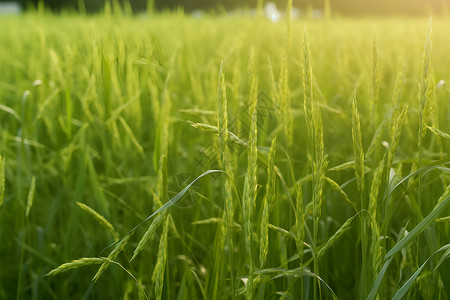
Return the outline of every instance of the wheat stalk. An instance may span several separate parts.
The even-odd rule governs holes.
[[[377,276],[382,259],[382,255],[380,243],[380,229],[378,225],[377,217],[378,203],[378,199],[379,189],[381,184],[383,171],[384,171],[384,158],[379,164],[377,168],[374,172],[370,193],[369,200],[369,215],[371,219],[372,239],[371,249],[372,261],[372,266],[374,278]]]
[[[228,157],[227,147],[228,139],[228,115],[226,87],[226,82],[223,67],[223,60],[220,66],[218,85],[218,102],[217,119],[219,155],[219,167],[224,170],[228,171],[227,161]],[[230,271],[232,280],[232,290],[234,295],[233,265],[233,242],[232,235],[233,227],[234,207],[231,183],[229,178],[224,178],[225,200],[225,221],[226,225],[225,234],[225,238],[228,242],[229,260]]]
[[[296,219],[296,242],[297,250],[299,257],[299,262],[302,267],[303,262],[303,258],[304,238],[305,234],[304,223],[304,216],[303,197],[303,193],[302,189],[301,184],[297,184],[296,208],[295,221]]]
[[[152,279],[155,283],[155,291],[156,299],[160,300],[162,296],[162,292],[164,280],[164,276],[165,266],[167,259],[167,240],[169,224],[169,218],[165,216],[165,222],[163,226],[163,231],[160,242],[157,256],[157,260],[152,277]]]
[[[358,111],[358,105],[355,91],[352,103],[352,131],[353,151],[355,159],[355,174],[357,183],[357,187],[360,193],[360,197],[361,201],[360,208],[361,210],[365,209],[364,198],[364,154],[362,142],[362,136],[359,112]],[[361,250],[362,254],[361,263],[361,284],[360,297],[365,297],[366,293],[367,279],[367,268],[366,263],[367,249],[366,222],[365,218],[361,215]]]
[[[268,173],[266,187],[266,193],[263,202],[263,212],[261,221],[260,240],[260,266],[262,269],[265,264],[268,252],[269,242],[268,234],[269,222],[269,218],[272,211],[274,205],[276,177],[274,164],[276,148],[276,136],[272,141],[272,143],[269,151],[268,160]]]
[[[318,229],[319,219],[321,215],[323,200],[323,188],[326,176],[325,175],[326,168],[328,163],[326,155],[324,153],[323,126],[322,121],[321,114],[319,109],[314,109],[314,129],[316,146],[315,153],[314,151],[315,156],[313,172],[316,176],[315,180],[313,181],[314,187],[314,199],[315,205],[313,209],[313,217],[315,221],[314,231],[316,237],[318,233]]]
[[[356,95],[354,95],[352,103],[352,131],[353,149],[355,160],[355,173],[357,182],[357,186],[362,198],[364,193],[364,155],[362,143],[362,134],[361,129],[360,118],[358,110],[358,105]],[[363,203],[361,203],[361,209],[365,208],[364,207]]]
[[[257,181],[257,108],[256,110],[257,102],[257,81],[256,74],[251,74],[251,80],[252,84],[250,97],[250,101],[253,113],[252,114],[249,139],[248,160],[248,167],[244,185],[243,200],[243,213],[244,227],[245,245],[249,258],[249,266],[250,264],[249,276],[247,284],[247,288],[246,299],[253,299],[253,260],[252,251],[253,221],[256,197]]]
[[[418,169],[422,168],[423,145],[424,129],[424,124],[426,124],[426,112],[426,107],[429,107],[429,102],[431,102],[429,98],[430,70],[429,69],[431,61],[432,39],[431,41],[432,27],[432,20],[430,16],[427,31],[426,40],[424,48],[424,52],[422,57],[422,61],[421,80],[419,86],[419,121],[418,144],[419,151],[418,164]],[[418,210],[421,211],[422,185],[422,174],[419,174],[419,179],[418,204]],[[418,217],[418,221],[420,221],[420,217]]]
[[[313,90],[313,82],[309,43],[308,35],[305,28],[303,47],[304,64],[303,68],[304,104],[304,109],[310,145],[310,150],[312,158],[312,183],[313,193],[312,197],[313,209],[313,247],[314,273],[319,275],[319,267],[317,257],[317,241],[319,229],[319,221],[322,212],[323,196],[323,188],[326,176],[325,175],[326,168],[328,163],[326,155],[324,153],[323,126],[319,102],[314,103]],[[320,281],[316,281],[318,285],[320,291]],[[316,289],[314,289],[314,295],[316,298]]]

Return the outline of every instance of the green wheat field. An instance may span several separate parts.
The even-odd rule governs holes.
[[[211,14],[196,19],[181,10],[137,16],[112,8],[94,16],[64,12],[60,16],[41,10],[0,18],[0,299],[450,299],[450,106],[450,18],[444,15],[430,18],[348,18],[332,16],[326,12],[324,19],[299,19],[274,23],[262,16]]]

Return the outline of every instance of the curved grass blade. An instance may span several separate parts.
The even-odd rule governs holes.
[[[145,298],[146,299],[148,300],[149,298],[145,291],[145,290],[140,281],[138,281],[136,277],[127,269],[121,264],[120,263],[115,261],[109,260],[106,258],[102,258],[102,259],[106,260],[110,263],[116,264],[117,265],[125,271],[137,284],[140,290],[143,294]]]
[[[376,296],[378,289],[381,284],[382,280],[383,279],[387,269],[389,266],[393,258],[393,256],[386,260],[377,277],[371,291],[370,292],[367,298],[367,300],[374,300]],[[398,234],[398,239],[404,235],[406,230],[406,226],[401,229],[399,236]]]
[[[445,253],[443,255],[439,261],[436,265],[433,271],[436,271],[444,261],[445,260],[450,256],[450,248],[448,249],[447,249]],[[450,245],[450,244],[445,245],[448,246]]]
[[[220,170],[208,170],[203,173],[186,186],[186,187],[171,199],[158,209],[150,215],[144,220],[133,228],[123,237],[118,241],[111,244],[104,248],[100,253],[100,254],[107,249],[115,245],[132,233],[138,228],[148,221],[150,219],[158,214],[163,211],[166,210],[176,204],[186,193],[192,186],[193,184],[203,177],[212,173],[221,173],[228,174],[224,171]]]
[[[308,270],[301,267],[293,269],[290,270],[281,268],[273,268],[265,269],[257,271],[254,272],[255,275],[264,275],[262,274],[268,275],[273,274],[277,274],[267,280],[271,280],[282,277],[291,277],[289,276],[297,277],[301,277],[306,276],[318,279],[321,283],[323,283],[325,287],[329,290],[331,294],[333,299],[337,300],[338,298],[334,292],[331,288],[321,277],[314,273]]]
[[[450,249],[450,244],[447,244],[439,249],[430,256],[420,267],[406,282],[396,293],[392,299],[393,300],[398,300],[402,299],[416,279],[422,270],[431,258],[438,253],[443,251],[446,250]],[[448,252],[446,252],[443,257],[445,260],[448,256]]]
[[[0,110],[5,112],[13,116],[17,121],[21,122],[22,120],[18,113],[13,109],[5,105],[1,104],[0,105]]]
[[[396,244],[385,256],[385,260],[392,256],[398,252],[405,247],[423,231],[424,231],[427,226],[431,223],[447,208],[450,203],[450,185],[448,185],[446,190],[443,194],[438,201],[438,203],[430,214],[426,217],[405,237]]]
[[[102,264],[92,280],[95,283],[98,279],[109,266],[110,265],[110,261],[114,260],[121,251],[122,251],[134,232],[132,232],[128,234],[122,239],[119,242],[107,258],[107,261],[106,261]]]
[[[446,164],[450,162],[450,155],[446,157],[435,161],[421,168],[410,174],[397,183],[389,192],[384,198],[383,201],[387,198],[390,197],[394,190],[401,185],[410,178],[418,174],[423,173],[432,169],[439,168],[440,165]]]
[[[369,294],[367,298],[367,300],[371,300],[375,299],[379,286],[380,286],[385,273],[391,262],[393,258],[394,257],[390,257],[390,258],[386,260],[383,266],[380,271],[379,275],[377,277],[373,287]]]
[[[428,126],[426,126],[428,129],[429,130],[435,134],[436,135],[440,137],[450,141],[450,135],[435,128]]]

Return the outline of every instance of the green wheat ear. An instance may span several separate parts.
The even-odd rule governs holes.
[[[265,196],[263,200],[263,212],[261,221],[260,240],[260,267],[262,268],[265,264],[268,252],[269,246],[268,227],[269,229],[269,218],[272,211],[274,205],[276,184],[276,174],[274,162],[275,158],[276,150],[276,136],[272,141],[268,157],[267,175],[266,192]]]
[[[79,207],[84,211],[90,215],[102,226],[111,233],[114,238],[115,242],[119,240],[119,237],[117,232],[112,224],[96,211],[87,205],[79,202],[76,202]]]
[[[222,181],[224,184],[225,210],[224,215],[226,227],[224,227],[225,233],[224,241],[226,239],[229,252],[229,263],[231,279],[231,288],[234,294],[233,265],[233,248],[234,250],[233,241],[233,228],[234,208],[232,187],[231,183],[233,179],[232,174],[232,169],[230,166],[230,156],[228,150],[228,101],[226,91],[226,83],[224,69],[222,60],[220,67],[218,85],[218,96],[217,123],[218,135],[219,157],[218,156],[219,164],[219,168],[229,173],[230,178],[226,177]]]
[[[27,199],[27,203],[25,213],[25,217],[27,217],[28,218],[33,204],[35,192],[36,183],[36,179],[35,176],[33,176],[31,181],[30,188]]]
[[[355,173],[357,182],[357,186],[362,198],[364,193],[364,154],[362,142],[362,134],[361,129],[360,116],[358,110],[358,105],[356,95],[354,95],[352,103],[352,131],[353,149],[355,160]]]
[[[314,136],[313,121],[313,112],[314,108],[313,97],[312,71],[310,59],[309,42],[309,38],[305,28],[303,44],[304,63],[303,70],[303,75],[304,97],[304,101],[303,105],[305,117],[307,128],[307,133],[311,140]]]
[[[217,118],[218,126],[217,124],[219,151],[219,167],[225,171],[229,169],[227,165],[228,155],[228,145],[227,147],[228,139],[228,103],[226,91],[226,82],[223,67],[223,62],[222,60],[220,67],[218,85],[218,103]],[[232,226],[233,222],[234,209],[232,189],[229,178],[224,178],[225,190],[225,208],[226,232],[227,238],[231,237]]]
[[[220,65],[219,77],[218,88],[218,103],[217,120],[219,151],[219,165],[221,168],[225,168],[225,155],[228,137],[228,121],[227,104],[226,85],[225,76],[223,68],[223,60]]]
[[[161,299],[164,280],[164,275],[165,267],[167,259],[167,243],[168,243],[167,239],[169,223],[169,217],[165,217],[165,222],[163,226],[163,231],[159,246],[156,265],[153,272],[152,279],[155,283],[155,291],[156,299],[160,300]]]
[[[100,258],[93,257],[89,258],[82,258],[66,263],[63,264],[52,270],[43,276],[53,276],[70,270],[79,268],[85,266],[97,264],[103,264],[107,261],[103,258]]]
[[[319,229],[319,222],[322,212],[323,198],[323,189],[326,177],[325,174],[328,162],[324,150],[323,126],[320,105],[319,101],[314,101],[313,93],[312,70],[310,58],[309,38],[305,28],[303,44],[303,80],[304,110],[310,146],[310,153],[312,157],[311,163],[312,191],[313,236],[312,234],[313,245],[314,273],[319,274],[319,267],[317,253],[317,245]]]
[[[371,219],[372,239],[371,249],[372,257],[372,266],[374,278],[378,274],[380,265],[382,261],[382,255],[380,239],[380,229],[378,223],[378,213],[378,197],[379,191],[382,181],[382,176],[384,169],[385,163],[384,158],[379,164],[379,166],[375,169],[369,196],[369,214]]]
[[[389,171],[392,166],[395,153],[397,148],[399,144],[403,125],[408,111],[409,105],[408,101],[404,106],[402,110],[395,121],[394,122],[391,131],[391,143],[389,147],[388,158],[388,160],[387,167]]]
[[[130,261],[132,261],[143,249],[146,244],[154,235],[156,231],[162,223],[166,218],[167,214],[167,210],[163,212],[159,213],[152,222],[143,236],[139,242],[137,247],[135,249],[132,257]]]
[[[320,249],[317,254],[317,259],[320,260],[320,259],[343,235],[351,228],[351,224],[355,218],[359,215],[359,213],[346,220],[342,226],[334,233]]]
[[[423,115],[422,116],[422,139],[424,139],[427,131],[427,125],[432,114],[433,110],[433,105],[435,102],[436,95],[436,91],[435,87],[436,85],[434,77],[434,72],[432,71],[431,70],[428,80],[427,96],[423,107],[422,108]]]
[[[423,141],[426,131],[426,124],[431,113],[432,103],[433,102],[431,98],[433,95],[434,86],[432,82],[434,79],[433,73],[430,69],[431,58],[432,42],[431,38],[432,32],[432,20],[431,16],[428,25],[426,39],[422,61],[421,80],[419,84],[419,95],[418,99],[419,101],[418,105],[419,109],[419,120],[418,143],[418,169],[422,169],[423,151],[424,146]],[[417,204],[418,202],[418,211],[421,212],[422,200],[422,174],[419,174],[418,195]],[[418,221],[421,220],[420,214],[418,214]]]
[[[279,79],[278,94],[278,99],[280,104],[280,108],[285,136],[288,142],[288,147],[292,146],[293,140],[293,120],[292,116],[290,95],[289,84],[288,61],[288,55],[286,51],[285,51],[282,58],[282,62]]]

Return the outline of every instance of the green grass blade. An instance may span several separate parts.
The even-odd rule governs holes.
[[[414,229],[410,231],[410,233],[396,244],[385,256],[385,260],[392,256],[408,245],[411,241],[415,239],[419,234],[425,230],[427,226],[431,224],[448,206],[450,203],[450,185],[448,185],[446,190],[439,200],[438,203],[430,214],[425,217]]]
[[[437,129],[438,128],[429,127],[431,126],[426,126],[431,132],[440,137],[450,141],[450,135],[444,132]]]
[[[367,300],[372,300],[376,298],[377,292],[387,270],[393,258],[394,257],[391,257],[386,260],[377,277],[375,281],[372,289],[369,294],[367,298]]]
[[[367,298],[367,300],[374,300],[377,294],[377,292],[379,288],[387,270],[390,264],[393,259],[393,256],[386,260],[378,275],[370,292]],[[405,234],[406,230],[406,226],[401,229],[401,230],[398,236],[398,241]]]
[[[446,164],[450,162],[450,156],[446,156],[448,157],[438,160],[437,160],[419,169],[411,173],[396,184],[387,194],[383,200],[384,200],[389,197],[390,197],[393,192],[406,181],[412,177],[413,177],[418,174],[424,173],[429,170],[439,168],[440,165]]]
[[[393,300],[401,300],[403,297],[407,292],[421,272],[422,270],[431,258],[438,253],[446,250],[450,249],[450,244],[447,244],[432,254],[420,267],[405,283],[396,293],[392,299]],[[444,255],[443,257],[444,259],[448,257],[448,255]]]
[[[272,275],[270,279],[268,280],[272,280],[281,277],[303,277],[305,276],[315,278],[319,280],[329,291],[330,292],[333,299],[337,300],[338,298],[334,291],[333,290],[321,277],[314,273],[306,269],[299,267],[301,268],[290,269],[274,268],[270,268],[257,271],[254,271],[255,275],[261,275],[263,274],[268,275]]]
[[[222,173],[226,174],[227,173],[221,170],[208,170],[199,176],[190,183],[181,191],[171,199],[150,215],[144,220],[133,228],[123,237],[117,242],[111,244],[104,248],[100,253],[101,253],[110,247],[114,246],[115,245],[132,233],[138,228],[141,226],[153,217],[160,213],[160,212],[164,211],[177,204],[180,200],[197,181],[203,177],[213,173]]]

